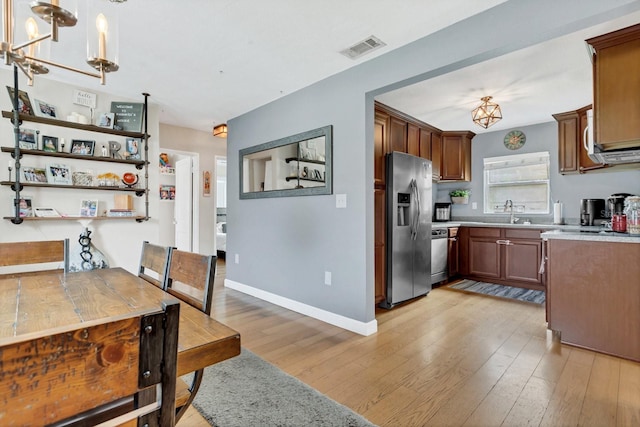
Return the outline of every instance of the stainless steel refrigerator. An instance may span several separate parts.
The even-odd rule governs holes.
[[[432,218],[432,165],[431,161],[401,152],[392,152],[386,156],[386,205],[387,217],[386,246],[387,250],[386,275],[386,300],[379,304],[385,308],[391,308],[396,304],[427,294],[431,289],[431,240]]]

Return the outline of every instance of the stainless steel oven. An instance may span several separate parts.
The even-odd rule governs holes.
[[[447,279],[448,251],[448,228],[433,228],[431,238],[431,284],[437,283]]]

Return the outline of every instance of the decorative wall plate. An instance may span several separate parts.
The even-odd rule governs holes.
[[[525,134],[521,131],[517,130],[513,130],[506,134],[504,138],[504,144],[508,149],[515,150],[520,148],[526,143],[526,138]]]

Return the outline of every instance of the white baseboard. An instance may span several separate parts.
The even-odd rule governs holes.
[[[377,320],[365,323],[302,303],[268,292],[227,279],[224,279],[224,286],[291,310],[322,321],[359,334],[361,335],[368,336],[377,332]]]

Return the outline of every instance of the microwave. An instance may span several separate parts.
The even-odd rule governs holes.
[[[636,163],[640,162],[640,147],[635,147],[609,150],[605,151],[595,142],[594,131],[594,124],[593,109],[587,110],[587,126],[584,131],[583,140],[584,147],[589,157],[596,163],[611,164],[615,164]]]

